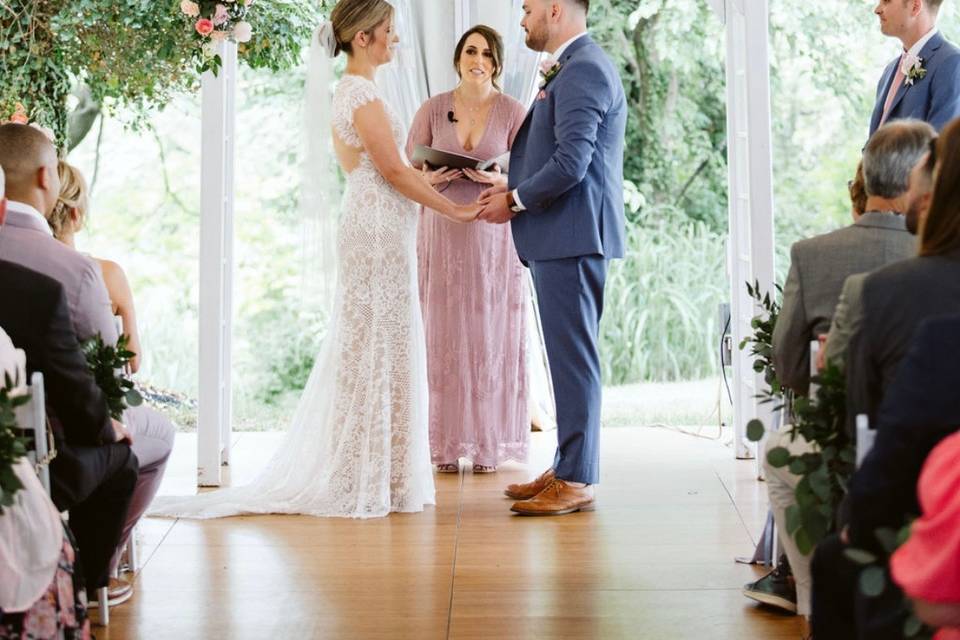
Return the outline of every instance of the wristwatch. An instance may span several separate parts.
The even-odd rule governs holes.
[[[507,203],[508,207],[511,211],[515,213],[519,213],[524,210],[516,203],[512,189],[511,191],[507,191]]]

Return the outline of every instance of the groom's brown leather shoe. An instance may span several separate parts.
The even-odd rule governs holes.
[[[554,478],[554,470],[551,468],[532,481],[527,483],[519,484],[510,484],[503,493],[508,497],[515,500],[528,500],[536,496],[547,487]]]
[[[515,503],[510,510],[524,516],[549,516],[562,515],[580,511],[593,511],[595,507],[595,498],[592,486],[582,487],[575,487],[561,480],[554,478],[547,487],[532,499]]]

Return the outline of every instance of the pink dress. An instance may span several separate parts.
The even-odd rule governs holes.
[[[530,424],[528,416],[525,340],[528,293],[526,276],[515,249],[509,224],[495,225],[485,223],[457,224],[430,209],[423,210],[418,231],[419,288],[426,335],[430,406],[429,426],[432,461],[436,464],[455,463],[461,456],[478,465],[495,466],[508,460],[527,461]],[[507,153],[525,116],[526,109],[515,99],[500,94],[491,108],[486,129],[475,149],[465,151],[447,114],[453,109],[453,92],[437,95],[419,108],[408,136],[407,154],[411,157],[416,144],[488,160]],[[463,178],[451,183],[441,192],[456,203],[472,203],[487,186]]]

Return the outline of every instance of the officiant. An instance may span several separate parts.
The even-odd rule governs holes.
[[[489,473],[508,460],[526,462],[530,424],[527,401],[526,332],[527,279],[516,252],[508,225],[454,224],[428,208],[423,211],[418,231],[419,286],[426,333],[430,398],[430,436],[432,460],[440,472],[458,473],[460,457],[471,461],[474,473]],[[447,153],[487,160],[507,154],[527,112],[522,104],[502,91],[500,83],[504,68],[504,43],[498,31],[480,24],[466,31],[454,48],[453,65],[459,81],[454,89],[428,99],[417,112],[408,137],[407,152],[412,161],[418,144]],[[495,184],[506,184],[505,168],[496,165],[487,171],[421,165],[426,179],[455,203],[474,203],[482,191]]]

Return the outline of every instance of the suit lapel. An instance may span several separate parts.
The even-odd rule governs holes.
[[[876,102],[871,121],[871,131],[875,131],[879,127],[883,112],[883,108],[897,69],[899,58],[891,63],[884,72],[884,77],[885,81],[881,83],[883,88]]]
[[[926,44],[920,52],[919,56],[922,60],[923,68],[930,74],[931,64],[933,59],[937,51],[941,46],[943,42],[943,37],[940,33],[936,33]],[[904,81],[897,93],[890,108],[891,115],[905,96],[916,84],[908,84]],[[901,72],[897,64],[895,68],[895,73]]]
[[[594,42],[588,34],[579,38],[570,44],[564,52],[560,59],[561,69],[553,79],[548,86],[552,85],[559,81],[563,73],[563,67],[573,56],[576,52],[588,44]],[[518,137],[529,124],[529,122],[539,101],[539,95],[541,91],[545,91],[547,88],[538,89],[537,96],[535,97],[526,114],[523,122],[518,132]]]

